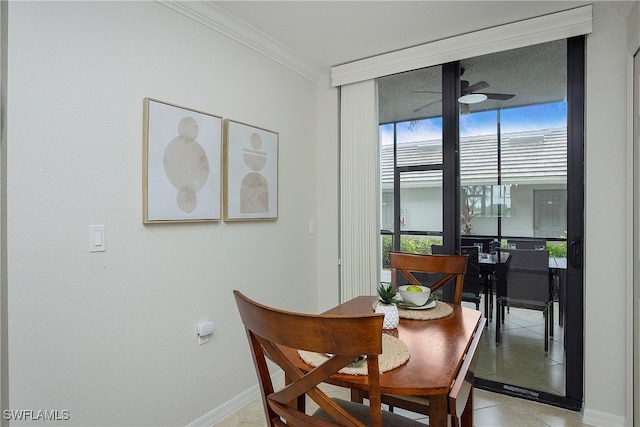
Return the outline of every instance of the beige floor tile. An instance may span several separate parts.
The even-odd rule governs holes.
[[[256,399],[226,418],[221,422],[216,424],[216,427],[267,427],[266,419],[261,400],[260,399]]]
[[[478,389],[474,390],[474,427],[491,427],[514,426],[525,427],[532,426],[543,427],[547,426],[556,427],[585,427],[589,425],[582,423],[580,413],[507,396]],[[216,425],[216,427],[265,427],[266,423],[260,399],[255,400]],[[348,398],[349,394],[348,390],[330,386],[324,391],[334,397]],[[396,413],[415,419],[422,423],[428,424],[428,418],[421,415],[402,410],[396,409]]]
[[[497,346],[495,339],[495,319],[489,323],[481,338],[478,362],[476,369],[476,377],[526,387],[530,389],[564,396],[565,365],[565,356],[563,339],[564,329],[558,326],[558,316],[554,320],[554,338],[550,340],[548,353],[544,353],[544,316],[538,311],[511,308],[502,327],[502,342]],[[581,422],[580,413],[487,391],[476,389],[474,393],[474,423],[476,427],[497,426],[552,426],[556,427],[573,426],[587,426]],[[266,425],[260,400],[256,400],[217,425],[223,427],[261,427]],[[350,395],[348,390],[332,386],[322,387],[332,397],[339,397],[348,400]],[[397,409],[396,412],[424,423],[429,422],[424,416]],[[317,407],[313,402],[307,401],[307,413],[313,412]]]

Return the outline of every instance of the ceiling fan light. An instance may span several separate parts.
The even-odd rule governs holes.
[[[470,93],[472,94],[467,94],[462,96],[458,98],[458,102],[466,104],[472,104],[479,103],[484,101],[488,98],[487,95],[479,93]]]

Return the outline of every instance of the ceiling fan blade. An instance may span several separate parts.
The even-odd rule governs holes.
[[[429,106],[441,101],[442,100],[437,100],[432,102],[417,108],[412,111],[415,113],[416,113]]]
[[[489,87],[489,84],[484,81],[481,81],[472,85],[467,87],[463,84],[462,83],[466,81],[461,81],[461,89],[462,95],[478,91]]]
[[[487,96],[488,99],[501,100],[507,100],[512,98],[516,95],[512,94],[493,93],[489,93],[483,92],[483,94]]]

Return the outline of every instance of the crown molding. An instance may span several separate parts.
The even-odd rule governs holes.
[[[221,8],[209,2],[193,1],[155,0],[159,3],[235,41],[240,43],[308,79],[317,83],[322,80],[323,73],[321,69],[310,61],[278,42],[264,33],[225,11]]]

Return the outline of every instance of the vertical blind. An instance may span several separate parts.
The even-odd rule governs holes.
[[[379,153],[377,84],[374,79],[342,86],[340,92],[341,100],[340,107],[341,123],[340,146],[340,281],[340,300],[345,301],[360,295],[375,295],[379,281],[380,240],[379,211]]]

